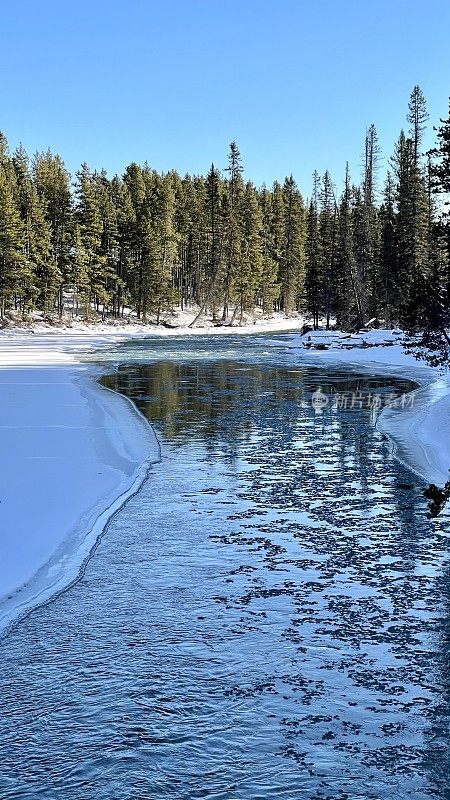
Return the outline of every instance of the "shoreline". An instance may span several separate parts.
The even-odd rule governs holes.
[[[104,371],[101,366],[82,364],[73,357],[72,363],[42,365],[0,366],[0,390],[2,397],[2,434],[6,441],[7,460],[3,461],[0,513],[3,555],[0,570],[0,638],[36,607],[41,606],[66,589],[77,580],[115,513],[138,491],[154,464],[160,460],[160,446],[153,429],[131,400],[100,385],[98,381]],[[27,406],[29,411],[23,423],[21,418]],[[41,361],[50,360],[41,353]]]
[[[0,333],[0,371],[1,423],[7,457],[0,501],[0,518],[6,533],[7,557],[0,572],[0,638],[35,608],[46,603],[77,581],[111,520],[147,478],[153,464],[160,460],[160,447],[153,429],[131,400],[98,384],[106,366],[83,361],[84,356],[129,339],[154,336],[154,330],[107,330],[102,330],[42,332],[12,331]],[[450,461],[450,378],[404,354],[398,344],[388,350],[375,345],[362,350],[305,350],[304,339],[288,328],[250,326],[234,329],[202,328],[202,334],[288,332],[283,342],[297,362],[319,366],[327,363],[376,375],[404,376],[420,385],[412,392],[416,400],[410,409],[383,409],[377,420],[377,427],[393,444],[395,457],[424,480],[442,485],[448,477],[447,457]],[[179,329],[163,329],[158,335],[184,335]],[[200,334],[198,329],[189,329],[190,334]]]

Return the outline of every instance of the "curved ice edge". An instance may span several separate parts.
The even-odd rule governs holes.
[[[407,395],[414,397],[412,408],[385,408],[377,418],[376,428],[391,441],[393,456],[426,483],[434,483],[442,488],[449,479],[450,461],[450,386],[447,380],[418,377],[411,375],[411,379],[422,385]]]
[[[333,365],[360,374],[369,374],[373,377],[387,377],[411,380],[417,386],[406,394],[408,398],[413,398],[412,406],[384,407],[376,419],[375,428],[388,439],[391,444],[393,456],[426,484],[433,483],[442,487],[449,478],[450,462],[450,377],[439,377],[437,369],[417,362],[417,366],[383,363],[375,360],[364,363],[357,361],[345,361],[337,356],[335,361],[332,357],[327,359],[314,361],[316,366]]]
[[[5,599],[1,597],[0,614],[0,641],[5,637],[34,610],[54,600],[77,583],[84,574],[87,565],[114,517],[139,490],[148,476],[152,466],[161,460],[161,447],[153,428],[131,399],[101,385],[99,381],[103,374],[112,372],[115,364],[109,364],[107,370],[98,367],[85,377],[78,379],[87,391],[98,398],[111,393],[129,407],[129,411],[135,416],[137,422],[144,427],[147,436],[153,440],[156,451],[141,463],[131,477],[123,481],[120,492],[105,508],[101,508],[104,497],[89,515],[87,529],[83,518],[58,547],[51,559],[41,566],[30,580]]]
[[[414,397],[412,408],[383,408],[377,419],[375,428],[391,442],[393,456],[425,483],[433,483],[442,487],[449,478],[450,462],[450,373],[444,369],[442,375],[437,369],[401,352],[399,361],[379,360],[376,346],[363,352],[363,358],[352,360],[351,351],[330,350],[318,352],[302,349],[294,342],[289,342],[287,349],[291,352],[296,364],[303,364],[315,367],[328,367],[338,368],[357,374],[368,374],[374,377],[405,378],[415,383],[417,387],[407,394]]]

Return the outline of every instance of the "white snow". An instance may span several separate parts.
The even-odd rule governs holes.
[[[0,479],[0,631],[30,609],[43,602],[74,580],[109,518],[141,484],[151,463],[159,458],[159,445],[150,427],[130,401],[97,385],[98,369],[80,363],[76,353],[119,338],[117,334],[109,337],[86,335],[77,343],[72,338],[59,334],[40,336],[22,332],[0,336],[0,433],[2,444]]]
[[[282,331],[302,322],[279,318],[251,328],[157,328],[129,325],[122,326],[94,325],[54,331],[44,327],[28,330],[8,330],[0,333],[0,432],[2,447],[0,478],[0,631],[74,581],[111,515],[139,488],[150,467],[159,457],[159,446],[152,429],[129,400],[96,384],[100,368],[83,362],[83,354],[129,337],[158,335],[247,333],[252,330]],[[320,333],[311,335],[312,344],[326,343],[327,350],[305,349],[309,337],[295,334],[279,339],[292,354],[296,363],[357,365],[359,371],[407,377],[424,387],[415,392],[413,408],[384,409],[377,424],[395,442],[396,454],[426,480],[444,485],[450,465],[450,377],[405,354],[398,335],[383,330],[349,338],[341,334]],[[360,348],[363,340],[370,346]]]

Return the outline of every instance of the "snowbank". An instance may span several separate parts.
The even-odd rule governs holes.
[[[106,336],[85,335],[81,341],[59,334],[42,336],[16,333],[0,336],[0,433],[2,444],[0,501],[0,631],[35,606],[44,602],[75,579],[110,517],[141,484],[151,464],[159,459],[159,446],[153,431],[131,402],[103,388],[96,381],[100,370],[80,363],[79,354],[85,350],[123,338],[123,334]]]
[[[405,352],[402,333],[384,330],[374,330],[359,334],[348,334],[323,331],[302,335],[294,334],[285,338],[288,348],[295,356],[295,360],[316,366],[325,363],[346,365],[376,376],[383,374],[412,380],[421,387],[414,392],[410,403],[402,405],[384,408],[378,417],[377,428],[391,439],[396,457],[404,463],[426,482],[443,486],[449,478],[450,462],[450,376],[447,370],[430,367],[410,353]]]
[[[300,314],[294,314],[288,318],[282,312],[275,312],[269,317],[265,317],[260,313],[254,316],[247,314],[241,327],[236,320],[234,324],[214,324],[209,316],[202,316],[193,327],[188,327],[195,321],[199,308],[191,310],[176,310],[164,314],[159,325],[152,323],[144,324],[138,321],[135,316],[130,316],[124,321],[110,318],[107,322],[95,321],[87,323],[80,318],[65,317],[57,326],[44,322],[37,314],[30,318],[30,322],[21,327],[19,323],[13,327],[7,327],[0,331],[0,337],[22,334],[33,333],[56,335],[66,334],[72,337],[88,336],[107,336],[113,334],[119,336],[141,335],[164,336],[226,334],[236,335],[240,333],[295,330],[303,327],[304,317]]]

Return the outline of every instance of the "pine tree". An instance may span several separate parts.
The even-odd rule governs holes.
[[[448,194],[450,190],[450,111],[447,119],[441,119],[441,126],[437,131],[437,146],[428,153],[427,178],[428,208],[428,274],[422,281],[423,297],[427,299],[418,307],[419,317],[415,319],[415,333],[418,328],[422,334],[417,346],[425,349],[419,349],[418,354],[434,365],[448,364],[450,360],[450,222]]]
[[[172,273],[177,251],[177,243],[174,214],[175,210],[175,196],[170,173],[162,178],[145,167],[142,173],[144,192],[138,220],[138,227],[136,237],[139,259],[138,285],[138,313],[143,322],[147,322],[148,314],[153,311],[156,315],[156,323],[159,324],[161,312],[173,304],[175,296],[172,284]]]
[[[261,240],[262,224],[262,218],[255,189],[252,183],[247,182],[242,200],[242,246],[238,272],[234,275],[233,286],[233,293],[239,309],[239,321],[242,326],[244,311],[253,312],[256,302],[256,297],[262,273],[262,244]]]
[[[58,310],[61,317],[64,307],[64,286],[71,282],[71,273],[73,233],[72,202],[70,187],[70,177],[61,158],[53,155],[48,151],[44,153],[39,153],[33,158],[32,170],[36,191],[47,222],[50,226],[52,243],[52,256],[55,274],[59,274],[61,278],[58,290]]]
[[[394,187],[391,173],[388,171],[383,196],[383,201],[380,211],[380,229],[381,233],[380,244],[379,290],[378,291],[385,327],[390,327],[396,320],[396,309],[398,308],[399,296],[401,288],[398,277],[398,247],[394,200]]]
[[[393,163],[396,182],[396,233],[398,252],[398,318],[401,325],[408,329],[414,329],[421,315],[420,306],[426,300],[423,296],[423,282],[428,272],[428,208],[427,193],[423,171],[415,164],[414,143],[412,139],[406,137],[402,130],[399,138]]]
[[[204,239],[204,221],[202,217],[204,197],[198,203],[197,184],[188,174],[181,180],[175,172],[173,176],[175,196],[175,226],[178,243],[178,254],[174,267],[173,281],[178,303],[182,310],[193,302],[194,298],[198,300],[200,295],[200,277],[199,266],[201,243]]]
[[[26,234],[26,250],[29,263],[33,272],[33,290],[37,305],[46,314],[51,313],[55,307],[62,278],[61,273],[52,255],[52,239],[50,226],[34,186],[30,198],[30,203]]]
[[[334,192],[329,172],[326,171],[322,182],[322,186],[319,197],[320,203],[319,221],[320,251],[321,259],[320,272],[323,283],[323,298],[321,305],[325,314],[327,331],[330,327],[331,315],[336,306],[337,284],[337,210]]]
[[[436,215],[440,220],[440,225],[443,233],[446,237],[447,247],[447,258],[450,262],[450,200],[447,198],[450,193],[450,101],[448,118],[440,120],[441,124],[437,131],[437,147],[432,150],[430,154],[432,159],[429,163],[429,190],[436,194],[439,202]],[[431,203],[431,197],[428,202]]]
[[[227,171],[229,176],[226,185],[225,205],[226,225],[225,248],[223,283],[223,308],[222,321],[225,322],[228,316],[232,283],[236,275],[240,274],[242,253],[242,219],[241,215],[243,190],[242,174],[243,170],[240,152],[234,140],[230,145]]]
[[[264,187],[260,193],[259,198],[261,213],[261,223],[262,227],[261,240],[261,277],[258,298],[261,305],[264,315],[269,315],[274,309],[274,305],[279,297],[281,288],[278,279],[278,271],[277,250],[274,235],[275,226],[274,225],[273,200],[270,192]]]
[[[425,98],[420,86],[416,85],[412,90],[409,101],[407,119],[411,126],[410,132],[410,136],[412,143],[413,154],[412,154],[414,170],[418,171],[420,167],[420,162],[421,152],[420,150],[426,125],[429,115],[427,111]]]
[[[219,301],[219,280],[223,255],[225,230],[222,209],[222,197],[223,193],[219,171],[212,164],[207,176],[205,184],[205,230],[207,234],[207,257],[205,273],[206,285],[206,304],[210,304],[214,322],[216,320]]]
[[[318,208],[321,185],[321,178],[315,170],[313,176],[313,193],[308,208],[306,224],[305,255],[305,309],[312,317],[312,323],[315,331],[319,325],[319,317],[323,309],[322,304],[323,297],[322,288],[322,262],[321,241],[319,229],[319,212]]]
[[[379,248],[379,236],[375,203],[375,184],[379,150],[377,133],[373,123],[367,130],[365,140],[364,155],[363,178],[361,189],[354,192],[355,209],[354,213],[355,225],[354,247],[356,266],[355,282],[358,288],[359,300],[359,325],[363,324],[373,316],[377,314],[378,300],[376,293],[378,283],[377,268],[377,255]]]
[[[24,288],[22,280],[26,261],[24,252],[25,238],[23,223],[20,216],[20,212],[15,201],[14,188],[8,180],[4,168],[0,165],[0,317],[4,317],[6,309],[17,303]]]
[[[105,223],[102,217],[101,198],[99,190],[99,177],[96,173],[92,174],[87,165],[83,164],[77,175],[77,183],[76,187],[77,205],[76,213],[79,233],[83,250],[83,259],[87,258],[88,288],[83,290],[88,294],[84,307],[89,315],[91,304],[95,303],[98,312],[102,307],[102,317],[112,301],[115,271],[108,259],[107,241],[105,241]]]
[[[280,287],[279,296],[277,304],[277,310],[283,310],[284,299],[282,296],[282,276],[284,268],[286,232],[285,223],[286,225],[283,191],[280,183],[275,180],[272,189],[271,237],[272,255],[277,265],[278,280]]]
[[[16,195],[24,232],[24,259],[22,273],[22,281],[24,285],[24,303],[29,311],[36,306],[46,314],[50,313],[53,309],[61,281],[61,274],[52,258],[51,235],[50,226],[45,216],[45,211],[32,180],[28,156],[21,145],[16,151],[12,160],[16,178]]]
[[[151,261],[152,278],[151,293],[151,305],[156,311],[156,321],[159,325],[161,312],[174,304],[175,296],[172,285],[172,273],[177,251],[177,237],[175,227],[175,194],[173,186],[173,175],[165,175],[158,186],[157,210],[154,217],[153,226]]]
[[[142,317],[144,286],[144,246],[147,233],[146,190],[143,169],[133,161],[127,168],[124,175],[124,185],[126,192],[127,202],[129,201],[131,208],[127,228],[127,236],[129,240],[128,281],[132,306],[136,310],[138,318]]]
[[[281,297],[283,310],[288,316],[294,309],[298,310],[304,299],[305,275],[305,218],[303,200],[292,175],[285,179],[282,191],[284,214],[284,243],[280,267]]]
[[[354,236],[354,219],[352,203],[352,191],[348,163],[346,165],[344,188],[339,207],[337,274],[336,288],[337,300],[337,323],[338,327],[346,328],[361,327],[364,323],[362,304],[362,289],[359,282],[356,267]]]
[[[132,251],[133,233],[136,227],[136,214],[128,187],[117,175],[111,180],[111,197],[115,212],[115,220],[117,235],[117,254],[116,258],[117,290],[114,313],[123,317],[125,304],[130,302],[131,298],[130,288],[132,283]]]

